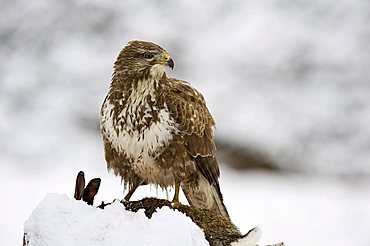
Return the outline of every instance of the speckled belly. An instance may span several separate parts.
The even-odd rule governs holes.
[[[175,183],[175,175],[173,169],[174,168],[167,168],[165,169],[158,165],[154,162],[149,163],[145,163],[139,162],[141,163],[133,163],[133,166],[136,173],[140,176],[148,183],[154,184],[158,185],[163,188],[170,186],[173,186]]]

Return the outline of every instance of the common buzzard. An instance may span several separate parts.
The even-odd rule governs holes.
[[[194,88],[188,82],[168,77],[165,72],[165,65],[174,68],[174,62],[163,48],[151,42],[139,41],[130,41],[121,51],[114,65],[114,71],[110,88],[101,109],[101,132],[103,136],[106,160],[108,168],[121,177],[125,185],[129,190],[124,199],[128,201],[138,186],[145,184],[153,184],[163,188],[175,187],[175,195],[172,201],[175,204],[179,203],[179,193],[180,185],[191,206],[210,209],[226,217],[230,217],[224,205],[218,181],[220,173],[218,164],[215,158],[214,130],[215,122],[207,108],[203,96]]]

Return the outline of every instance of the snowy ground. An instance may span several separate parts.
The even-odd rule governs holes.
[[[125,210],[123,206],[118,201],[107,207],[103,210],[89,207],[85,202],[70,199],[66,196],[58,194],[48,194],[38,206],[32,214],[29,220],[25,222],[26,239],[32,245],[38,246],[61,245],[78,246],[82,245],[97,246],[103,245],[118,246],[123,244],[129,246],[138,246],[157,245],[170,246],[175,244],[181,246],[186,246],[190,245],[199,246],[205,246],[209,245],[204,236],[203,231],[194,224],[189,217],[165,207],[161,209],[149,220],[142,211],[134,213]]]
[[[88,177],[102,177],[102,189],[97,199],[111,200],[121,194],[119,179],[106,174],[98,125],[99,108],[107,90],[114,60],[123,44],[132,39],[150,40],[160,44],[169,51],[177,66],[169,75],[190,81],[203,93],[218,125],[217,137],[247,148],[256,149],[290,170],[297,170],[296,176],[284,174],[238,173],[223,168],[222,188],[232,217],[244,232],[259,224],[264,231],[263,242],[276,242],[284,239],[288,245],[368,245],[370,240],[367,230],[370,226],[369,196],[370,158],[370,28],[370,1],[349,1],[311,0],[228,1],[216,0],[211,2],[187,1],[95,1],[36,1],[16,0],[1,1],[0,16],[0,169],[0,245],[20,245],[23,223],[46,194],[52,192],[72,195],[75,176],[82,169]]]
[[[232,219],[244,234],[253,227],[258,226],[263,230],[261,245],[285,241],[287,245],[316,246],[339,245],[350,245],[367,246],[370,239],[368,232],[370,225],[370,192],[369,188],[370,182],[344,183],[340,179],[314,178],[298,175],[269,174],[257,172],[240,173],[223,168],[221,187]],[[23,224],[36,206],[49,192],[56,192],[73,197],[75,176],[80,168],[85,170],[87,179],[98,177],[102,178],[101,189],[95,201],[97,205],[101,200],[110,201],[114,198],[122,198],[119,179],[106,173],[103,166],[94,168],[90,166],[71,167],[63,172],[57,170],[50,172],[48,176],[19,176],[15,173],[6,173],[13,178],[2,177],[0,182],[2,201],[0,213],[0,245],[20,245],[23,231]],[[134,195],[133,200],[148,196],[166,197],[166,193],[147,187],[142,187]],[[23,182],[14,183],[14,180],[22,180]],[[172,197],[173,193],[171,191],[168,196]],[[185,197],[181,197],[181,201],[185,201]],[[12,184],[11,189],[7,188]]]
[[[369,244],[370,237],[368,233],[370,226],[370,214],[369,210],[370,204],[370,182],[345,184],[340,180],[321,178],[311,178],[304,176],[296,176],[256,173],[242,173],[226,172],[223,184],[225,198],[233,219],[243,232],[256,225],[263,229],[262,243],[285,241],[286,245],[300,245],[304,246],[315,245],[360,245],[364,246]]]

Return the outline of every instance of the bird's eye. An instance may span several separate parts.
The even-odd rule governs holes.
[[[153,54],[149,53],[145,53],[144,56],[145,59],[149,59],[148,60],[153,58],[155,56]]]

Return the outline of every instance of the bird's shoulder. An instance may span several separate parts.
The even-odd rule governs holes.
[[[185,81],[177,79],[172,78],[168,78],[168,87],[165,94],[166,102],[168,108],[172,116],[181,127],[186,134],[193,135],[203,136],[204,134],[211,135],[212,129],[215,124],[214,120],[206,105],[203,95],[198,91],[189,83]]]
[[[197,103],[204,104],[205,106],[205,101],[203,95],[194,87],[188,82],[186,81],[173,78],[167,78],[168,86],[168,88],[167,92],[170,97],[178,98],[180,100],[185,100],[189,102],[190,103]]]

